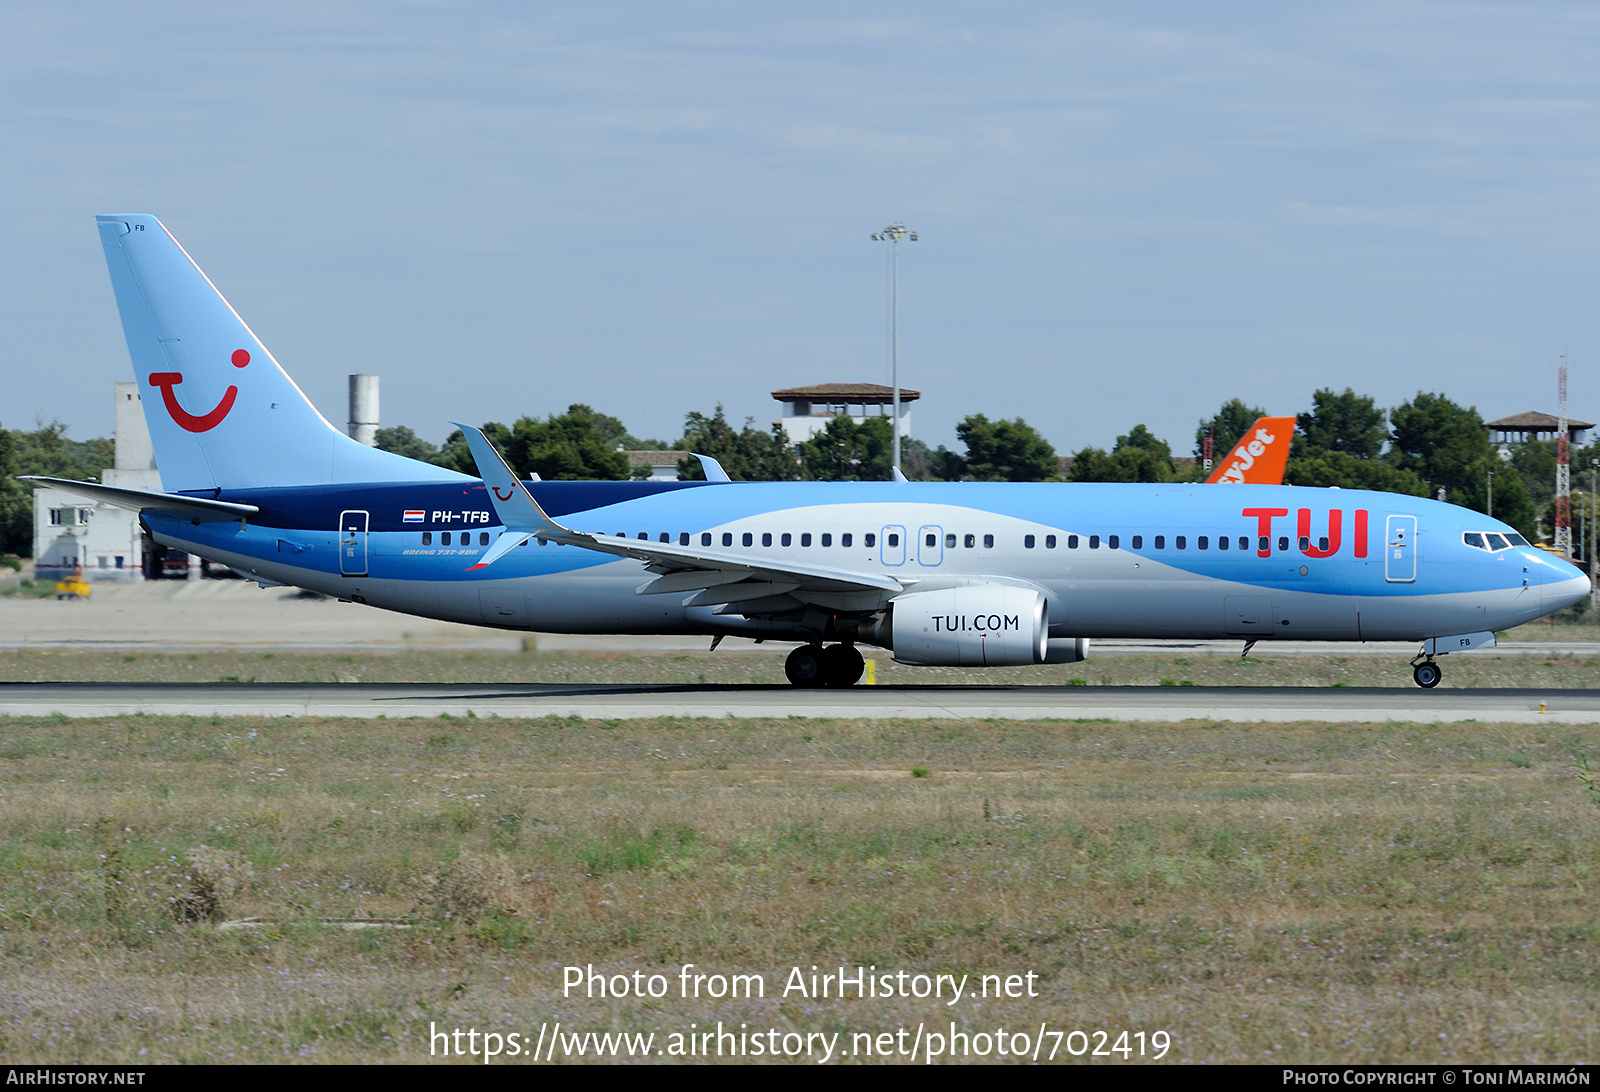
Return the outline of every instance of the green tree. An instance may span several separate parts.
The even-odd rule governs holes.
[[[1363,458],[1337,451],[1315,451],[1302,456],[1291,455],[1285,470],[1284,484],[1294,485],[1364,489],[1420,496],[1429,494],[1426,485],[1413,471],[1396,466],[1384,460]]]
[[[628,434],[617,419],[598,413],[585,404],[572,404],[565,413],[541,420],[525,416],[514,422],[508,453],[508,462],[524,477],[537,473],[543,480],[627,480],[631,475],[625,452],[617,449],[618,442]]]
[[[0,430],[0,551],[26,556],[31,554],[33,531],[32,487],[15,479],[19,475],[42,475],[78,480],[98,481],[104,470],[115,464],[114,442],[106,437],[74,442],[66,436],[67,427],[58,421],[29,430]]]
[[[376,431],[375,446],[379,449],[423,462],[433,462],[438,455],[439,449],[431,443],[417,436],[410,427],[402,425],[392,427],[380,428]],[[457,431],[454,435],[461,435]]]
[[[1052,446],[1035,430],[1022,419],[989,421],[982,413],[966,417],[957,427],[957,435],[967,449],[963,478],[975,481],[1010,481],[1014,482],[1059,480],[1059,461]]]
[[[1556,441],[1531,439],[1509,447],[1512,456],[1510,463],[1515,469],[1528,491],[1530,499],[1536,512],[1543,512],[1552,506],[1555,492],[1556,463]],[[1553,523],[1546,521],[1544,527],[1553,529]],[[1572,465],[1582,465],[1574,457]]]
[[[942,444],[931,450],[924,441],[911,437],[902,437],[902,469],[908,479],[915,481],[959,481],[965,469],[965,460],[960,454],[949,450]]]
[[[719,403],[712,417],[693,411],[686,415],[684,436],[675,446],[680,449],[710,456],[718,460],[731,479],[738,481],[775,481],[796,480],[800,475],[800,467],[782,429],[775,425],[769,433],[754,428],[754,418],[747,418],[742,430],[736,431],[726,419],[723,406]],[[679,477],[683,480],[704,480],[705,476],[699,460],[687,455],[678,462]]]
[[[19,470],[15,455],[16,442],[12,431],[0,427],[0,552],[25,556],[31,555],[33,516],[32,512],[31,489],[27,484],[16,480]]]
[[[1308,454],[1314,452],[1337,452],[1365,459],[1373,459],[1379,455],[1388,437],[1387,417],[1370,396],[1357,395],[1348,387],[1338,395],[1330,389],[1320,389],[1314,393],[1312,410],[1296,416],[1299,434],[1297,447],[1303,447]]]
[[[795,447],[806,478],[819,481],[883,481],[892,479],[892,429],[887,417],[868,417],[858,422],[847,415],[838,415],[831,419],[823,430]]]
[[[1476,409],[1461,407],[1442,395],[1420,392],[1416,397],[1391,411],[1392,447],[1387,459],[1395,465],[1413,472],[1426,483],[1430,495],[1444,487],[1447,501],[1481,512],[1486,509],[1489,474],[1494,474],[1494,517],[1507,523],[1529,538],[1537,537],[1535,512],[1527,489],[1515,467],[1501,462],[1489,443],[1488,434]]]
[[[1127,434],[1118,437],[1112,452],[1108,455],[1101,449],[1088,447],[1075,454],[1068,479],[1075,482],[1165,482],[1173,480],[1174,469],[1169,445],[1152,434],[1144,424],[1138,424]]]
[[[1212,419],[1199,421],[1196,433],[1195,454],[1197,458],[1203,457],[1205,440],[1208,432],[1214,427],[1213,438],[1213,458],[1218,461],[1225,456],[1258,418],[1266,415],[1266,411],[1258,407],[1247,406],[1237,397],[1224,403]]]

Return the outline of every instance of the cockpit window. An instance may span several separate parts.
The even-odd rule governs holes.
[[[1490,533],[1485,536],[1492,550],[1500,550],[1509,548],[1509,544],[1502,534]]]
[[[1505,536],[1513,546],[1520,546],[1525,547],[1529,545],[1526,539],[1518,533],[1507,533]]]
[[[1486,549],[1482,534],[1475,532],[1466,532],[1463,536],[1464,543],[1468,546],[1479,549]]]

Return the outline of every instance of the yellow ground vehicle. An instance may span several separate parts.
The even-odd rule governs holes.
[[[55,586],[57,600],[76,598],[88,599],[91,594],[90,584],[82,577],[81,572],[74,572],[72,575],[57,582]]]

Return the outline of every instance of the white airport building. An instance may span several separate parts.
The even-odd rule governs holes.
[[[39,579],[58,580],[80,569],[88,580],[140,580],[145,578],[146,552],[152,546],[142,535],[136,513],[102,502],[94,502],[62,490],[42,486],[33,491],[35,573]],[[160,491],[162,487],[136,381],[115,383],[115,467],[105,469],[100,480],[107,485]]]
[[[879,384],[861,383],[824,383],[773,391],[771,396],[782,404],[782,417],[775,423],[783,429],[790,443],[796,444],[809,440],[824,430],[833,418],[846,415],[861,424],[870,417],[893,417],[893,388]],[[920,391],[901,388],[898,427],[902,439],[910,436],[910,403],[920,398]]]

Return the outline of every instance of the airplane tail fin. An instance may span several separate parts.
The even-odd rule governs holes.
[[[1206,481],[1207,484],[1282,484],[1287,460],[1296,422],[1296,417],[1262,417],[1255,421],[1225,458],[1219,461]]]
[[[164,489],[168,492],[377,481],[461,480],[463,475],[360,444],[335,428],[315,408],[166,228],[153,215],[97,215],[97,222]]]

